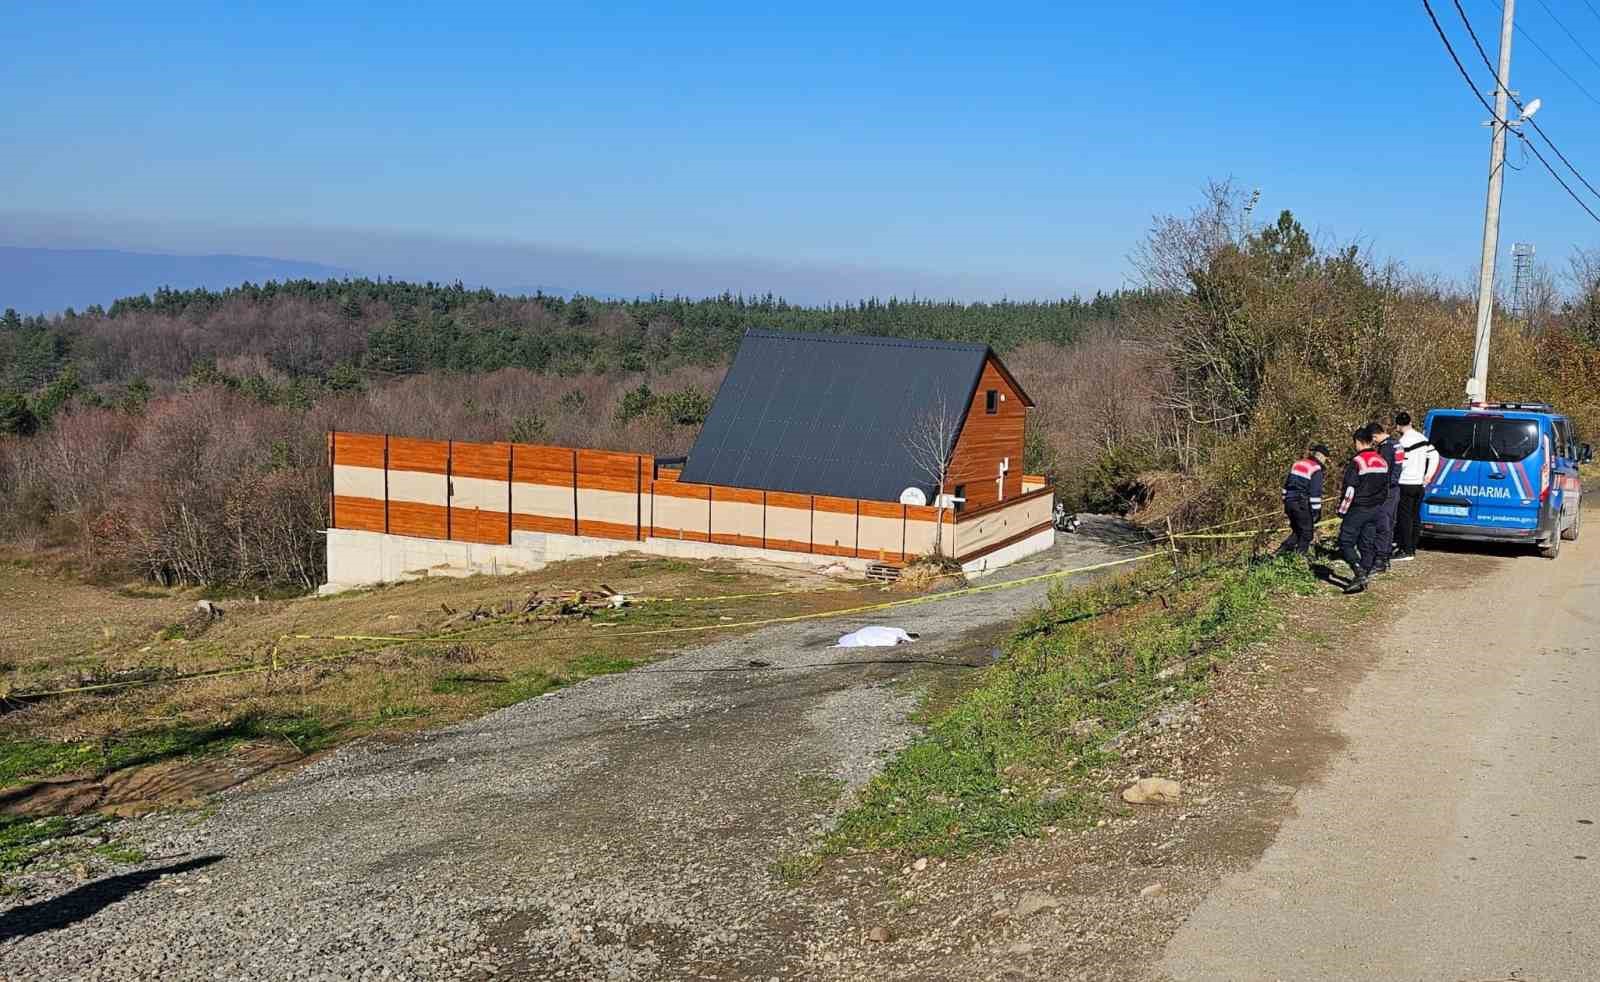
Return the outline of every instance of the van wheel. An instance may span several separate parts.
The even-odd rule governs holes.
[[[1582,517],[1581,500],[1580,505],[1575,511],[1572,523],[1567,529],[1562,532],[1561,537],[1569,541],[1574,541],[1578,540],[1581,530]]]
[[[1553,533],[1547,544],[1543,544],[1539,547],[1541,556],[1552,560],[1557,559],[1560,553],[1561,543],[1564,535],[1560,533]]]

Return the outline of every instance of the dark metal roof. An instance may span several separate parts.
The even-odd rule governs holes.
[[[911,434],[942,398],[959,427],[963,424],[990,349],[984,344],[748,330],[680,476],[686,482],[896,502],[908,486],[922,486],[931,501],[934,479],[916,463],[909,445]]]

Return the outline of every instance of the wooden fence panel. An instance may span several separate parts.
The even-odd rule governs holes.
[[[710,537],[712,542],[758,548],[763,547],[765,518],[763,511],[763,495],[761,491],[715,486],[710,488]]]
[[[447,472],[449,457],[449,441],[398,437],[389,437],[388,466],[391,471],[407,471],[443,475]]]
[[[574,535],[577,527],[575,480],[576,453],[571,449],[516,443],[510,447],[512,482],[512,528],[517,531]]]
[[[648,455],[506,443],[471,443],[336,432],[328,434],[329,463],[333,473],[330,526],[420,537],[506,544],[515,530],[633,540],[649,536],[897,562],[933,552],[937,542],[964,561],[986,555],[1048,527],[1053,491],[1048,487],[961,514],[923,506],[703,485],[650,477],[656,462]]]
[[[387,531],[386,518],[387,485],[385,469],[386,438],[380,435],[333,432],[329,437],[329,455],[332,473],[332,493],[329,524],[333,528],[380,532]]]
[[[451,540],[491,544],[507,544],[511,541],[510,492],[511,444],[503,442],[489,443],[453,442],[450,446],[450,501],[449,531]]]
[[[632,540],[642,538],[642,503],[640,499],[644,480],[642,455],[579,449],[576,453],[578,500],[578,534],[603,538]]]
[[[392,437],[389,441],[388,498],[388,527],[391,534],[426,538],[449,539],[448,485],[449,445],[447,441]]]
[[[651,534],[658,537],[706,542],[710,542],[710,486],[672,481],[657,481],[652,483],[652,523]]]
[[[813,553],[854,558],[856,553],[859,513],[859,501],[853,499],[816,495],[813,499]]]
[[[337,432],[331,433],[332,464],[382,469],[385,465],[385,437],[381,435]]]
[[[810,553],[812,545],[812,504],[810,495],[781,492],[765,492],[764,542],[766,548],[805,553]]]
[[[879,561],[898,562],[904,560],[906,527],[905,506],[899,504],[862,500],[859,504],[859,525],[857,553],[860,557]]]

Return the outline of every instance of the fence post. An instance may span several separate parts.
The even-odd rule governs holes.
[[[384,437],[383,464],[384,486],[384,530],[386,535],[390,533],[390,505],[389,501],[390,495],[389,484],[390,448],[390,436],[385,432]]]
[[[452,540],[453,536],[453,440],[447,440],[446,481],[446,541]]]
[[[579,512],[578,467],[578,450],[572,449],[572,470],[573,526],[573,535],[577,537],[580,533]]]
[[[1171,517],[1168,515],[1165,522],[1170,555],[1175,575],[1179,575],[1181,573],[1179,556],[1176,545]]]
[[[329,523],[329,528],[337,528],[336,513],[336,476],[335,445],[337,431],[330,431],[328,435],[327,453],[329,484],[330,493],[328,505]]]
[[[514,536],[514,496],[513,492],[514,478],[514,457],[515,443],[508,443],[507,498],[507,544],[512,545]]]

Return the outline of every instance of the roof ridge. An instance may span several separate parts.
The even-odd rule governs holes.
[[[875,335],[837,334],[822,332],[803,332],[751,327],[746,329],[745,336],[778,339],[873,345],[928,348],[973,352],[993,350],[987,342],[977,341],[960,341]]]

